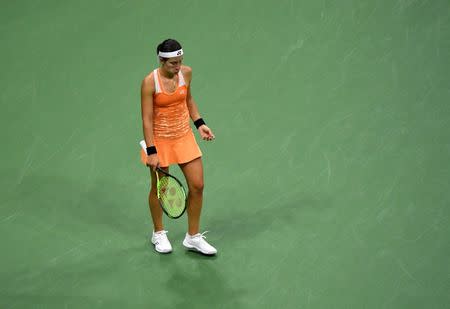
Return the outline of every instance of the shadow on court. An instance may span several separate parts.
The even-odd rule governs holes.
[[[171,293],[171,297],[175,302],[177,308],[245,308],[243,301],[248,292],[243,289],[238,288],[238,285],[224,279],[228,276],[225,274],[226,270],[222,270],[215,266],[214,258],[202,256],[194,252],[187,252],[184,254],[194,260],[194,263],[187,264],[180,261],[173,262],[163,257],[161,259],[162,265],[166,265],[170,272],[168,276],[169,278],[165,284],[165,289]]]
[[[261,207],[253,205],[248,208],[237,205],[224,215],[213,215],[207,222],[210,227],[216,231],[223,231],[223,238],[226,238],[227,243],[246,241],[262,241],[264,235],[272,233],[276,234],[283,233],[283,241],[290,242],[306,234],[311,234],[318,230],[322,222],[327,220],[333,205],[333,201],[325,192],[320,196],[305,192],[298,191],[285,198],[276,199],[266,204],[260,203]]]

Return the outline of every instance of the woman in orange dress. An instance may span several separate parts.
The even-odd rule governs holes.
[[[151,187],[149,195],[149,206],[154,228],[151,241],[155,246],[155,250],[161,253],[168,253],[172,251],[172,247],[163,227],[163,212],[158,203],[156,192],[156,168],[159,167],[167,171],[170,165],[179,164],[188,185],[188,230],[183,241],[184,247],[209,255],[215,255],[218,251],[205,240],[204,234],[200,233],[199,226],[203,195],[203,172],[202,155],[189,124],[190,118],[194,123],[202,139],[210,142],[216,137],[201,117],[197,105],[191,95],[190,88],[192,77],[192,68],[182,65],[183,57],[183,49],[178,41],[171,39],[167,39],[157,46],[157,50],[160,66],[143,79],[141,89],[141,109],[144,135],[146,150],[141,150],[141,159],[143,163],[150,167],[151,179]]]

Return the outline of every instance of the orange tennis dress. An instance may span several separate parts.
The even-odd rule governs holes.
[[[181,71],[178,74],[178,88],[172,93],[166,92],[160,82],[159,70],[155,69],[152,73],[155,81],[155,92],[153,96],[153,126],[154,142],[161,167],[167,167],[172,164],[180,164],[189,162],[203,155],[197,143],[189,123],[190,118],[186,100],[188,89]],[[141,160],[145,165],[147,155],[144,149],[141,149]]]

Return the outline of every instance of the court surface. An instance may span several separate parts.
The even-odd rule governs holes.
[[[0,4],[0,97],[1,101],[0,204],[0,308],[437,308],[450,308],[450,186],[450,5],[448,1],[368,1],[179,1],[92,1],[20,0]],[[148,171],[139,163],[138,142],[142,135],[140,115],[140,81],[156,64],[155,45],[167,38],[179,39],[185,51],[185,63],[194,69],[193,93],[202,115],[217,137],[213,143],[199,142],[204,154],[205,200],[201,230],[208,230],[207,239],[220,250],[214,259],[185,251],[180,244],[186,230],[186,218],[164,221],[175,251],[166,257],[155,253],[147,240],[152,228],[147,205]]]

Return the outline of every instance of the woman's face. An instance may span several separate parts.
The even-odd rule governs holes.
[[[180,71],[183,58],[182,56],[177,56],[179,57],[175,57],[167,59],[166,61],[162,61],[162,65],[163,69],[169,73],[174,74],[178,74],[179,70]]]

